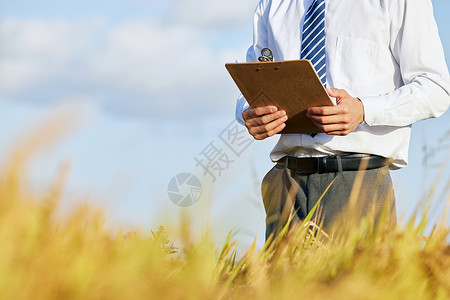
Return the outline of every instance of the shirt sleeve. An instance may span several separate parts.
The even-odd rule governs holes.
[[[254,16],[253,41],[253,45],[248,49],[246,59],[247,62],[258,62],[258,57],[257,53],[260,53],[262,49],[268,46],[268,42],[267,29],[265,21],[263,18],[264,8],[264,2],[265,1],[261,0],[256,9]],[[236,109],[236,119],[240,124],[244,125],[246,123],[243,119],[242,114],[245,110],[249,108],[249,105],[245,99],[242,94],[237,98]]]
[[[384,95],[361,98],[365,112],[365,122],[371,126],[407,126],[417,121],[442,115],[450,105],[450,79],[442,45],[440,40],[436,23],[433,16],[433,8],[430,0],[398,0],[391,14],[391,26],[390,47],[394,58],[399,66],[404,85],[397,89]]]

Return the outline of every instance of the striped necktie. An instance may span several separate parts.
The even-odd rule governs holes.
[[[301,58],[310,60],[316,71],[321,81],[325,87],[326,79],[326,64],[325,41],[325,0],[313,0],[313,2],[306,13],[305,18],[302,35],[301,52]]]

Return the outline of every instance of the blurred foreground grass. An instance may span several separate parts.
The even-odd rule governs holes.
[[[3,171],[0,182],[0,294],[2,299],[224,299],[232,298],[261,299],[450,299],[450,248],[448,244],[448,232],[443,219],[428,237],[424,237],[426,214],[414,216],[404,227],[392,228],[389,222],[380,222],[375,225],[367,220],[359,224],[348,218],[336,235],[329,237],[308,221],[288,231],[284,230],[277,239],[259,249],[253,244],[243,257],[236,258],[237,244],[228,237],[222,249],[215,248],[210,235],[206,234],[199,240],[194,241],[191,236],[187,219],[174,235],[180,240],[180,247],[174,248],[163,227],[149,233],[135,232],[131,233],[115,232],[106,226],[101,213],[88,207],[79,207],[63,220],[58,220],[57,209],[64,183],[63,175],[55,180],[54,186],[41,196],[29,192],[23,180],[29,152],[14,155]],[[32,149],[40,145],[29,144],[25,149]]]

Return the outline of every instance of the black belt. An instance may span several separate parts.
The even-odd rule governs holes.
[[[277,164],[302,173],[324,173],[344,171],[358,171],[362,162],[367,163],[366,167],[363,169],[374,169],[383,167],[389,164],[391,160],[381,156],[364,154],[343,154],[343,155],[320,157],[309,157],[301,158],[286,156],[279,160]]]

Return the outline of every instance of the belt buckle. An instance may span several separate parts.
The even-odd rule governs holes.
[[[327,157],[319,157],[318,159],[318,163],[317,170],[318,168],[318,173],[321,174],[325,173],[327,161]]]

